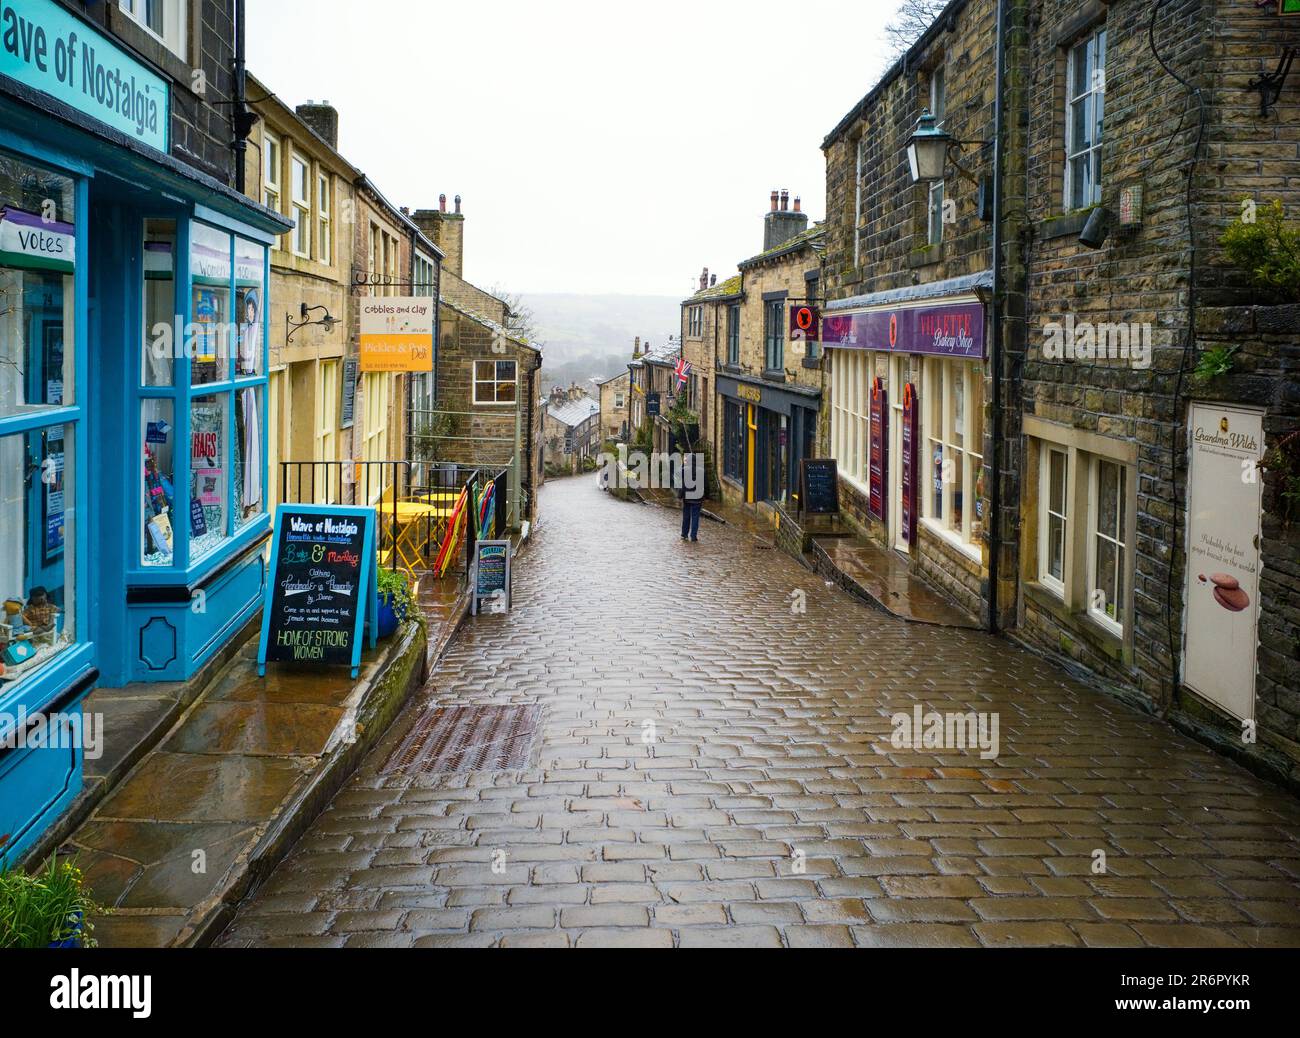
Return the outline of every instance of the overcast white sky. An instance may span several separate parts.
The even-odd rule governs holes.
[[[340,150],[398,205],[436,208],[439,192],[465,197],[467,277],[484,286],[501,285],[513,291],[685,295],[704,265],[726,278],[737,262],[761,250],[761,220],[773,187],[799,194],[815,220],[824,217],[824,161],[819,143],[888,67],[881,27],[897,6],[896,0],[703,0],[636,3],[578,0],[496,0],[453,4],[419,0],[250,0],[249,69],[289,104],[326,99],[340,110]]]

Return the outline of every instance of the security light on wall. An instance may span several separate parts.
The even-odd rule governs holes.
[[[922,114],[910,139],[907,151],[913,183],[943,181],[949,148],[954,142],[952,136],[939,127],[933,115],[927,110]]]
[[[1092,212],[1079,238],[1080,243],[1089,248],[1100,249],[1105,243],[1108,238],[1115,223],[1114,214],[1108,209],[1098,205]]]

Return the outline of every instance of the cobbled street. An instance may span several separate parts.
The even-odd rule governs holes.
[[[551,483],[542,494],[543,523],[518,565],[514,612],[468,621],[419,697],[281,867],[245,906],[220,942],[227,946],[869,946],[1300,946],[1300,803],[1153,719],[1109,699],[1013,644],[975,632],[909,625],[867,608],[744,532],[706,522],[699,546],[682,542],[671,511],[617,502],[598,491],[594,477]],[[540,727],[525,771],[440,775],[382,773],[412,725],[433,708],[540,707]],[[895,750],[891,717],[920,705],[927,712],[997,715],[1001,756],[985,761],[979,751]],[[791,609],[799,591],[806,592],[806,616]]]

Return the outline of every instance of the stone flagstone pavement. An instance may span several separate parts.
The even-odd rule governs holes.
[[[603,496],[592,477],[553,483],[542,497],[543,524],[518,570],[514,614],[480,618],[461,630],[422,694],[220,940],[227,946],[1264,946],[1300,946],[1300,802],[1160,723],[1083,686],[1049,663],[985,633],[906,624],[860,604],[743,532],[707,524],[699,546],[682,543],[674,515]],[[407,731],[431,707],[540,705],[542,725],[526,771],[434,776],[381,773]],[[999,759],[958,751],[893,749],[891,716],[920,704],[928,711],[997,713],[1000,721]],[[806,593],[807,615],[792,612],[793,594]],[[1106,873],[1094,874],[1096,852],[1105,853]]]

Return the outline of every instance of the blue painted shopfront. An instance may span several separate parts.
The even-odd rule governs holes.
[[[262,601],[268,537],[266,416],[268,247],[285,222],[176,161],[85,120],[55,118],[5,81],[0,92],[0,604],[0,864],[19,860],[81,792],[82,755],[73,731],[63,731],[56,745],[31,746],[33,731],[13,727],[23,718],[75,717],[91,688],[187,680],[250,623]]]

